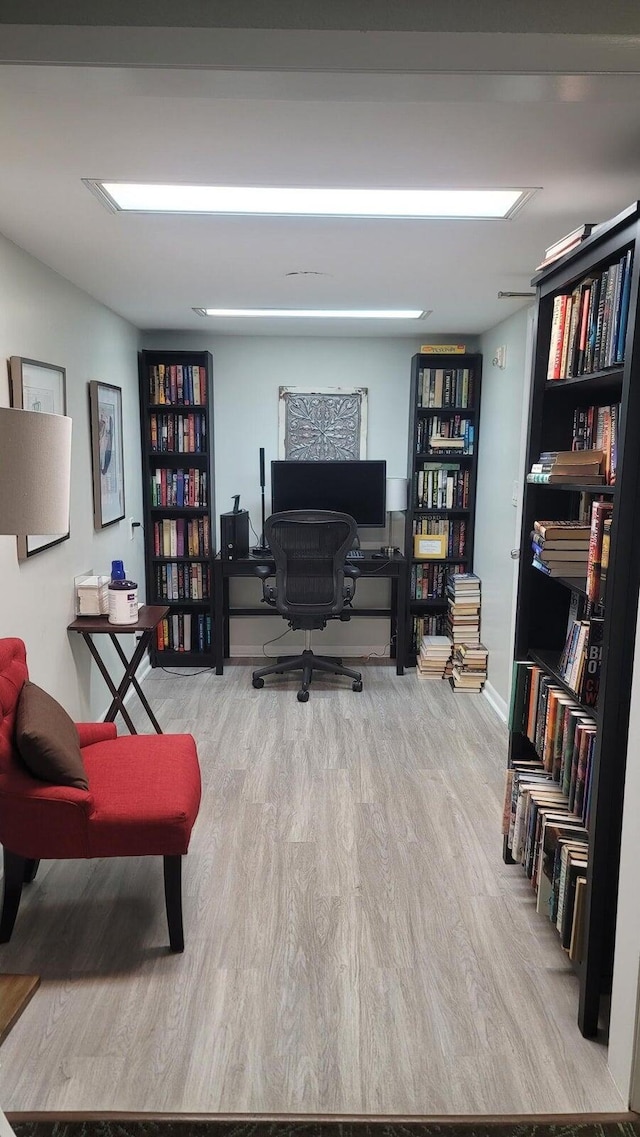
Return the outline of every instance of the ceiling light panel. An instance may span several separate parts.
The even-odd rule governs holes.
[[[355,310],[339,309],[333,310],[315,309],[279,309],[259,308],[249,309],[196,308],[192,309],[199,315],[210,317],[227,318],[289,318],[334,319],[346,318],[359,319],[420,319],[429,314],[423,310]]]
[[[375,189],[173,185],[143,184],[85,179],[85,183],[111,210],[140,212],[288,216],[321,216],[422,219],[509,219],[536,190],[529,189]]]

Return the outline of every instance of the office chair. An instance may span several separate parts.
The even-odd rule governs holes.
[[[263,581],[263,601],[276,608],[289,622],[290,628],[305,630],[305,647],[303,653],[294,657],[279,657],[277,663],[253,671],[252,682],[255,689],[264,687],[264,676],[302,670],[302,684],[297,696],[299,702],[308,702],[313,672],[317,671],[350,677],[353,691],[362,691],[362,677],[360,673],[343,666],[340,659],[318,656],[311,651],[311,630],[324,628],[329,618],[350,619],[348,608],[351,604],[359,571],[356,567],[345,563],[346,554],[358,532],[356,522],[348,514],[326,511],[284,511],[271,515],[265,522],[265,536],[275,562],[275,585],[268,582],[274,575],[273,567],[258,564],[254,570]]]

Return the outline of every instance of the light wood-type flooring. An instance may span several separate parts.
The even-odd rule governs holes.
[[[198,743],[205,792],[184,869],[186,953],[168,953],[160,859],[46,863],[25,893],[11,944],[0,949],[0,970],[40,973],[43,984],[0,1050],[0,1103],[5,1110],[395,1114],[492,1114],[609,1111],[624,1108],[606,1068],[606,1047],[580,1037],[576,1023],[576,982],[549,922],[536,914],[530,888],[519,868],[502,865],[500,829],[507,732],[483,697],[454,694],[446,683],[396,676],[393,666],[367,664],[362,695],[342,679],[316,679],[307,705],[297,703],[294,680],[270,680],[262,691],[252,690],[247,663],[227,667],[224,676],[152,673],[144,687],[166,732],[193,732]]]

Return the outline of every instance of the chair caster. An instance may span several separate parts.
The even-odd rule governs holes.
[[[257,689],[260,689],[264,687],[264,679],[260,677],[252,677],[252,686]]]
[[[362,692],[363,688],[363,680],[354,680],[352,684],[352,690],[355,692]]]
[[[309,699],[309,690],[302,690],[297,693],[297,700],[300,702],[307,702]]]

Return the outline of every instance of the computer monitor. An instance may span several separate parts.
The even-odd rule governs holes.
[[[350,514],[359,526],[381,528],[385,527],[386,460],[361,460],[309,461],[284,460],[271,462],[272,509],[273,513],[291,510],[313,509],[336,511]]]

